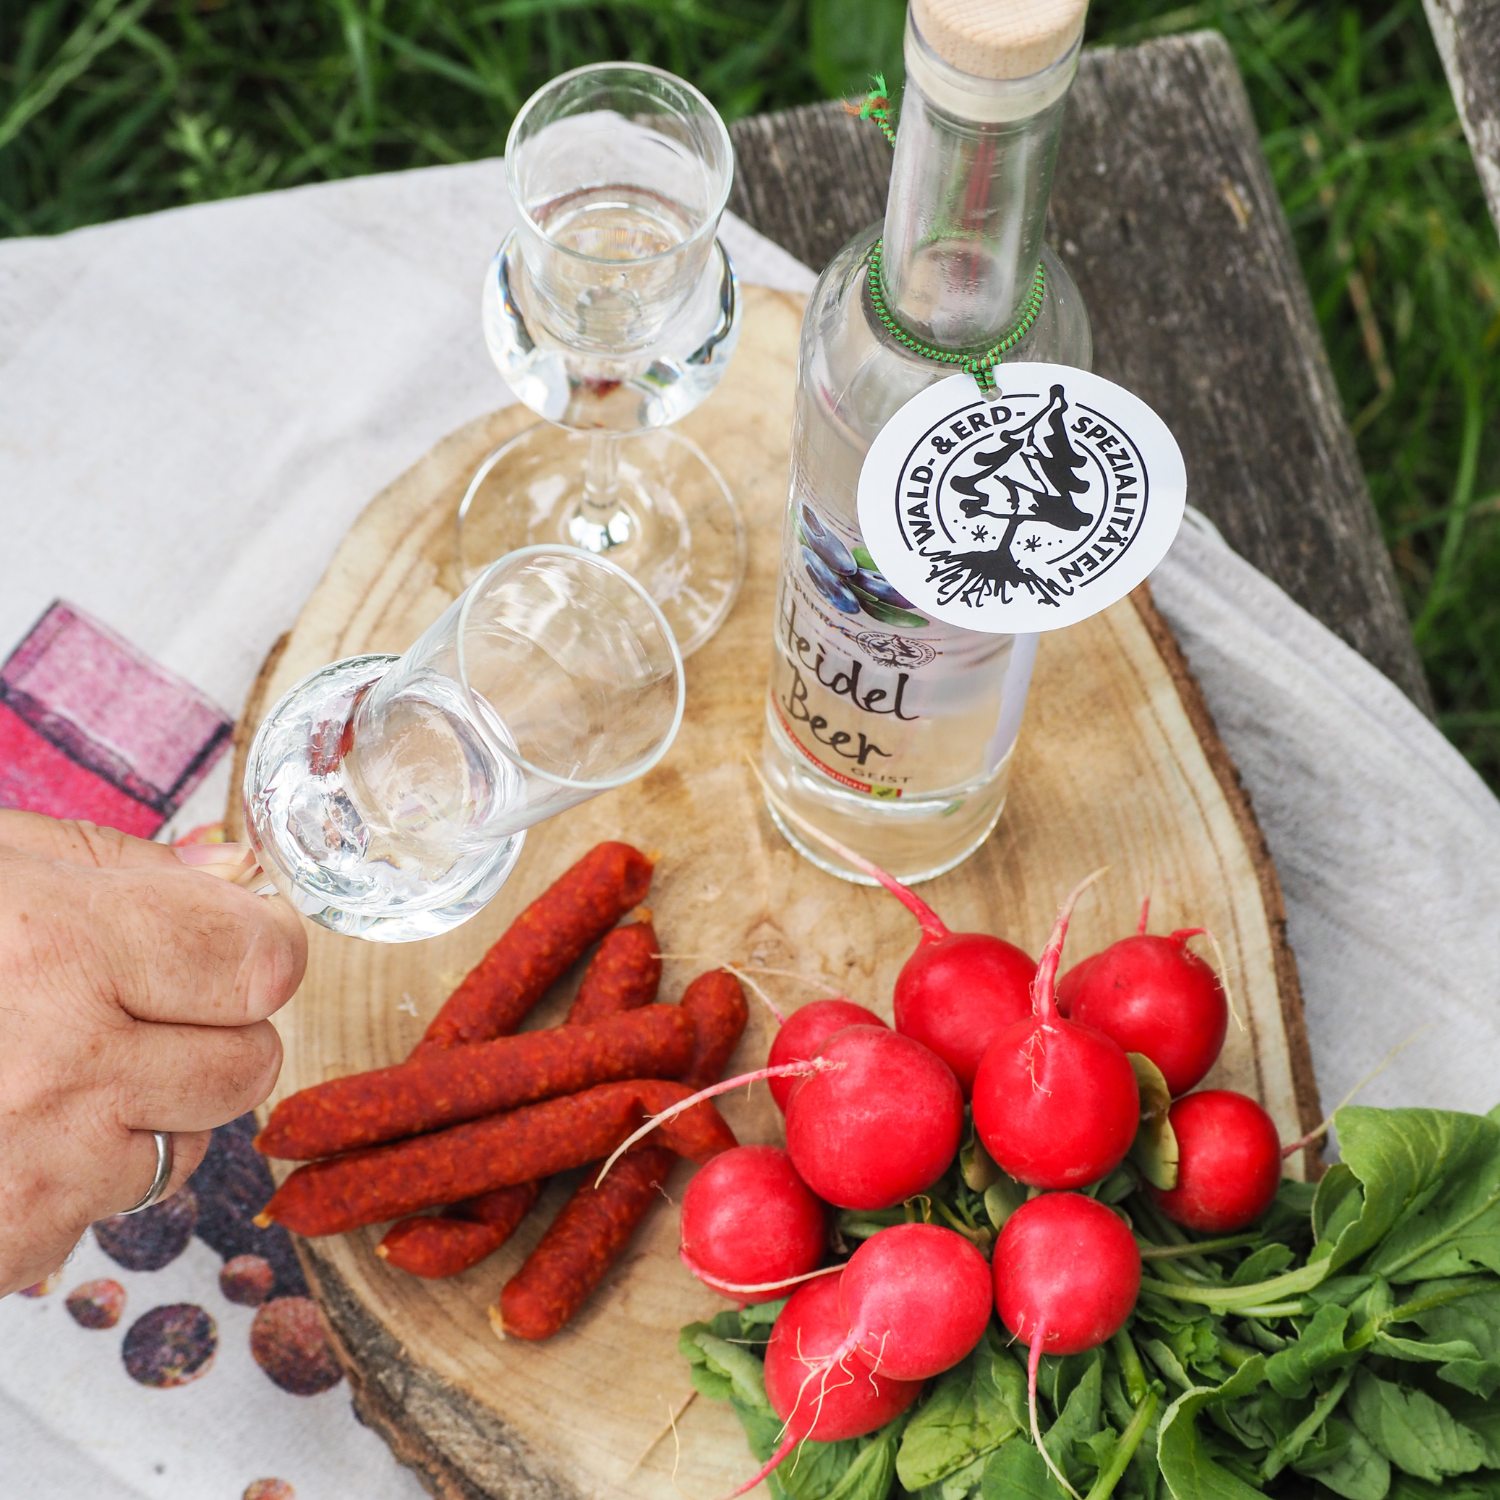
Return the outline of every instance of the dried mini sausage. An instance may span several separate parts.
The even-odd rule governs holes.
[[[279,1102],[254,1144],[263,1154],[283,1159],[310,1160],[423,1132],[621,1079],[678,1076],[688,1064],[695,1045],[694,1021],[678,1007],[656,1005],[577,1026],[525,1033],[451,1049],[421,1049],[404,1063],[315,1084]]]
[[[652,874],[652,861],[626,843],[606,842],[594,847],[534,901],[518,917],[456,989],[430,1023],[420,1045],[425,1048],[478,1042],[513,1032],[550,987],[588,947],[645,897]]]
[[[533,1340],[549,1338],[569,1322],[620,1256],[646,1214],[660,1198],[660,1187],[672,1165],[672,1153],[655,1144],[644,1144],[624,1156],[596,1188],[592,1177],[578,1188],[515,1276],[506,1284],[488,1316],[497,1333]],[[695,1023],[695,1056],[684,1081],[690,1090],[704,1087],[720,1078],[749,1019],[741,986],[734,976],[721,970],[697,977],[683,995],[681,1006]]]
[[[602,1158],[646,1115],[655,1115],[692,1095],[684,1084],[658,1080],[635,1080],[601,1085],[582,1093],[546,1101],[493,1117],[303,1165],[290,1174],[257,1217],[257,1224],[277,1223],[306,1236],[339,1233],[507,1186],[535,1180]],[[711,1103],[701,1101],[664,1123],[657,1132],[658,1143],[700,1163],[735,1145],[735,1137]]]
[[[500,1248],[524,1219],[539,1194],[540,1183],[499,1189],[455,1205],[441,1214],[407,1219],[394,1224],[377,1247],[377,1254],[396,1268],[430,1279],[460,1274]],[[659,943],[649,919],[642,919],[607,933],[585,973],[564,1025],[578,1024],[649,1005],[657,996],[661,973]]]
[[[503,1245],[527,1215],[540,1194],[541,1183],[535,1182],[497,1189],[462,1202],[437,1215],[405,1217],[390,1228],[376,1249],[376,1255],[399,1269],[431,1280],[451,1276],[471,1268]]]

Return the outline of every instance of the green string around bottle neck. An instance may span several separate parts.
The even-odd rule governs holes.
[[[883,284],[883,239],[877,238],[868,251],[866,282],[874,312],[887,332],[910,352],[938,363],[947,364],[974,376],[982,393],[988,394],[995,389],[994,368],[1003,361],[1005,355],[1030,333],[1045,302],[1046,282],[1044,266],[1039,262],[1019,316],[1006,333],[981,354],[966,353],[923,341],[902,325],[886,302]],[[862,119],[873,119],[894,150],[896,135],[890,119],[889,100],[883,74],[872,77],[872,86],[855,113]]]

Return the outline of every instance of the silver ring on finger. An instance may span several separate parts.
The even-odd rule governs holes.
[[[174,1156],[173,1138],[170,1132],[153,1131],[156,1148],[156,1167],[154,1177],[144,1196],[132,1207],[122,1211],[119,1216],[127,1216],[141,1212],[157,1204],[164,1195],[172,1173]]]

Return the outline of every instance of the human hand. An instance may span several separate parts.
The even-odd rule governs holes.
[[[211,1130],[261,1103],[275,1083],[281,1060],[281,1043],[268,1018],[295,992],[306,964],[306,938],[299,916],[281,899],[264,900],[206,871],[234,874],[243,847],[201,845],[175,850],[91,825],[0,811],[0,1296],[41,1279],[59,1266],[91,1222],[134,1206],[151,1184],[157,1160],[153,1130],[172,1132],[174,1149],[168,1193],[180,1188],[205,1155]]]

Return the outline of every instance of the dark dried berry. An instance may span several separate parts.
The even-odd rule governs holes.
[[[258,1306],[266,1301],[274,1288],[275,1272],[269,1261],[258,1255],[242,1254],[226,1262],[219,1274],[219,1282],[222,1293],[231,1302],[247,1306]]]
[[[94,1227],[94,1234],[101,1249],[121,1266],[134,1271],[153,1271],[161,1269],[181,1255],[191,1239],[198,1215],[197,1200],[191,1188],[185,1187],[170,1198],[138,1214],[117,1216],[100,1221]]]
[[[51,1294],[56,1288],[60,1273],[52,1273],[39,1282],[19,1290],[19,1295],[32,1299],[44,1297]]]
[[[243,1492],[242,1500],[295,1500],[295,1492],[292,1486],[284,1480],[273,1478],[264,1478],[253,1481]]]
[[[252,1114],[214,1130],[208,1154],[190,1181],[200,1208],[195,1233],[227,1261],[242,1254],[255,1253],[268,1260],[276,1272],[275,1296],[305,1295],[308,1289],[287,1232],[278,1225],[262,1230],[251,1222],[275,1188],[265,1158],[254,1150],[251,1141],[258,1127]]]
[[[305,1297],[285,1297],[266,1303],[256,1312],[250,1335],[252,1357],[274,1383],[294,1395],[312,1395],[328,1390],[343,1377],[316,1305]]]
[[[135,1322],[125,1336],[121,1354],[128,1374],[139,1383],[153,1388],[168,1389],[186,1384],[202,1376],[212,1363],[217,1348],[217,1329],[213,1318],[202,1308],[192,1304],[173,1304],[152,1309]]]
[[[67,1309],[78,1324],[88,1329],[109,1329],[117,1324],[122,1314],[125,1302],[125,1291],[119,1282],[109,1279],[99,1279],[83,1283],[68,1294],[66,1300]]]

